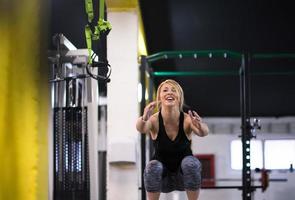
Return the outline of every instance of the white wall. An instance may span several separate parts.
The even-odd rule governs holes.
[[[108,37],[108,49],[107,47],[108,60],[112,67],[111,81],[108,85],[108,137],[109,145],[114,140],[118,141],[118,140],[126,138],[137,140],[138,134],[135,128],[136,119],[138,118],[138,113],[137,90],[138,78],[137,47],[138,21],[137,14],[134,10],[127,12],[108,12],[108,20],[112,24],[112,29]],[[107,183],[107,200],[138,200],[138,184],[137,163],[133,164],[116,163],[109,165],[108,170]],[[133,152],[128,153],[135,153],[135,148]],[[107,159],[110,158],[108,154]],[[108,148],[108,153],[110,152]]]

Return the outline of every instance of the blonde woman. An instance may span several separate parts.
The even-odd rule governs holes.
[[[176,190],[181,191],[186,191],[189,200],[197,200],[199,195],[199,191],[201,183],[201,164],[198,159],[193,156],[191,148],[191,139],[192,133],[202,137],[208,135],[209,130],[207,125],[202,120],[200,116],[194,111],[189,110],[188,113],[183,112],[184,96],[181,86],[175,80],[167,79],[158,86],[156,101],[149,104],[145,107],[143,114],[137,121],[136,127],[139,132],[148,134],[151,136],[155,150],[153,158],[147,165],[144,172],[144,181],[147,194],[149,200],[158,200],[161,192],[166,193]],[[155,107],[157,107],[159,111],[153,114]]]

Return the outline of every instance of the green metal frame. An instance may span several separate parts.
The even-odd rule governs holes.
[[[166,77],[173,76],[210,76],[214,77],[219,76],[234,76],[239,75],[239,73],[236,69],[236,71],[231,70],[223,71],[214,71],[202,70],[198,70],[196,71],[182,71],[178,72],[172,71],[158,71],[152,72],[152,75],[155,76],[168,76]]]
[[[252,58],[257,59],[263,59],[278,58],[295,58],[295,53],[280,53],[274,54],[270,53],[268,54],[256,53],[258,54],[253,54]]]
[[[226,57],[242,59],[242,55],[241,53],[227,50],[200,50],[198,51],[165,51],[161,52],[148,56],[147,55],[147,60],[149,63],[154,62],[158,60],[176,58],[193,58],[210,57],[221,57],[228,58]]]
[[[163,60],[171,59],[194,58],[194,59],[201,58],[209,58],[220,57],[227,58],[240,59],[241,63],[243,58],[243,53],[233,51],[225,50],[200,50],[198,51],[165,51],[154,54],[147,56],[147,62],[150,64],[156,61]],[[157,71],[151,72],[151,75],[156,76],[164,76],[168,77],[175,76],[173,77],[180,76],[206,76],[210,77],[223,76],[236,76],[240,74],[239,70],[235,71],[235,70],[196,70],[192,71]],[[295,58],[295,53],[255,53],[257,54],[252,54],[251,59],[268,59],[291,58]],[[250,74],[256,76],[269,75],[294,75],[295,71],[291,70],[292,71],[281,72],[277,71],[273,72],[253,72]],[[154,68],[159,68],[158,66]]]
[[[227,76],[238,76],[240,72],[231,70],[221,71],[215,71],[201,70],[198,70],[194,71],[181,71],[177,72],[173,71],[159,71],[151,72],[152,75],[161,77],[162,76],[168,77],[187,76],[197,76],[201,77],[204,76],[208,77]],[[289,71],[281,72],[277,71],[271,72],[253,72],[249,74],[252,76],[271,76],[275,75],[282,76],[295,75],[295,70],[293,71]]]

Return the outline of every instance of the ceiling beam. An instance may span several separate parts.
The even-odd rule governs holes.
[[[108,9],[113,10],[119,11],[123,10],[121,11],[128,10],[132,10],[137,9],[138,4],[138,0],[106,0],[106,4]]]

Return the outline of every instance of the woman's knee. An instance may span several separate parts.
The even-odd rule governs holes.
[[[183,173],[188,172],[192,173],[190,172],[200,173],[202,169],[202,166],[200,162],[196,157],[192,156],[187,156],[182,160],[181,164],[181,168]]]
[[[161,188],[161,183],[163,170],[163,166],[162,163],[156,160],[151,160],[147,165],[144,171],[144,177],[145,187],[148,192],[159,192]]]
[[[186,156],[182,161],[181,165],[183,176],[183,177],[184,188],[187,190],[195,191],[199,189],[201,185],[201,169],[202,167],[200,161],[196,158],[192,156]]]
[[[145,174],[161,175],[162,175],[163,169],[163,164],[157,160],[154,160],[150,161],[147,165],[145,169]]]

